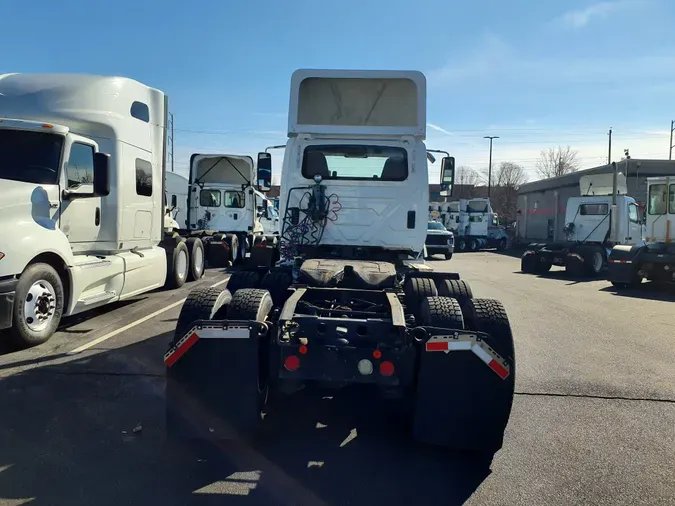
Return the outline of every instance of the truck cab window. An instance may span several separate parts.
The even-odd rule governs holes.
[[[581,204],[579,207],[579,213],[581,216],[598,215],[603,216],[609,214],[609,204]]]
[[[629,221],[633,223],[640,223],[638,210],[637,205],[631,203],[628,207],[628,211]]]
[[[200,206],[205,207],[220,207],[221,203],[221,192],[218,190],[210,190],[201,190],[200,195]]]
[[[68,188],[76,188],[83,184],[93,184],[93,164],[94,150],[93,146],[80,143],[72,143],[69,159],[66,167],[67,183]]]
[[[244,192],[231,190],[228,190],[223,193],[225,194],[224,201],[224,207],[229,208],[241,208],[245,207],[245,196]]]
[[[675,214],[675,184],[671,184],[669,187],[669,211],[667,211],[671,214]]]
[[[152,196],[152,165],[150,162],[136,158],[136,191],[138,195],[150,197]]]
[[[58,184],[59,169],[63,142],[63,136],[47,133],[4,129],[0,129],[0,179],[37,184],[53,185]]]
[[[666,184],[655,184],[650,186],[649,191],[648,213],[651,215],[662,215],[666,214],[667,205],[666,196]]]
[[[172,195],[171,202],[171,207],[175,208],[176,206],[177,208],[177,197],[176,195]]]

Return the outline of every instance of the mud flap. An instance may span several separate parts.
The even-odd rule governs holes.
[[[259,368],[258,341],[268,330],[265,324],[253,321],[197,321],[192,329],[167,352],[164,358],[166,368],[166,416],[167,434],[173,437],[201,439],[239,439],[251,436],[261,419],[260,393],[258,388]]]
[[[514,376],[511,372],[511,365],[490,346],[491,337],[483,333],[471,331],[453,331],[427,328],[430,337],[420,349],[421,356],[418,378],[413,430],[414,437],[421,442],[461,450],[493,454],[501,448],[505,429],[510,415],[514,388]]]

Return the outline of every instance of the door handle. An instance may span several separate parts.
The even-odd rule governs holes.
[[[100,222],[100,209],[98,206],[95,211],[95,225],[98,226],[99,226]]]

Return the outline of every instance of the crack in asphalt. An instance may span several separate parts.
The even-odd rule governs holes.
[[[658,402],[663,403],[671,403],[675,404],[675,399],[661,398],[639,397],[616,396],[612,396],[593,394],[578,394],[566,393],[544,392],[515,392],[515,395],[527,396],[556,397],[586,398],[591,399],[613,400],[636,401]]]

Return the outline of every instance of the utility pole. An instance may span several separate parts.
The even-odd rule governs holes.
[[[484,136],[485,139],[489,139],[490,143],[489,144],[489,158],[488,181],[488,189],[487,194],[488,198],[490,198],[491,192],[491,181],[492,159],[492,149],[493,139],[497,139],[500,137],[496,136]]]
[[[673,132],[675,125],[675,121],[671,121],[670,136],[670,141],[669,156],[669,160],[672,160],[673,137]]]
[[[607,164],[609,164],[611,163],[611,159],[612,139],[612,128],[610,127],[608,134],[609,140],[608,155]],[[672,137],[672,133],[671,131],[671,135]]]
[[[174,172],[174,118],[172,113],[170,113],[171,131],[170,137],[171,145],[170,143],[171,159],[171,172]]]

